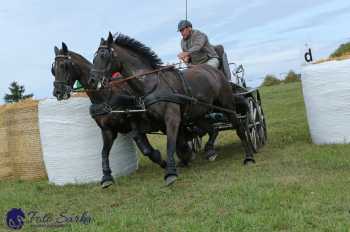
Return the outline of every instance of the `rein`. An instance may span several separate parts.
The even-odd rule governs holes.
[[[84,91],[72,91],[75,92],[97,92],[105,90],[109,90],[113,88],[113,87],[117,87],[121,84],[129,80],[134,79],[156,73],[166,70],[172,69],[175,68],[176,64],[172,64],[174,65],[169,65],[161,68],[146,72],[138,74],[123,78],[120,80],[111,80],[107,86],[101,89],[84,89]]]
[[[113,87],[113,86],[117,86],[121,83],[123,83],[129,80],[135,79],[140,77],[145,76],[156,73],[166,70],[172,69],[176,67],[174,66],[177,64],[172,64],[174,65],[169,65],[161,68],[146,72],[138,74],[123,78],[120,80],[113,80],[109,82],[109,85]]]

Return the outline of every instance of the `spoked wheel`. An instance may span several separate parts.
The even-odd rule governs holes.
[[[188,143],[194,153],[199,153],[202,147],[202,138],[198,136],[197,136],[192,139],[193,140],[188,141]]]
[[[250,96],[247,98],[248,108],[248,112],[246,113],[245,126],[245,132],[247,136],[249,142],[254,153],[257,153],[259,148],[262,146],[262,142],[260,136],[260,124],[261,124],[259,115],[258,110],[257,104],[254,98]]]
[[[258,127],[258,133],[260,146],[262,146],[266,144],[267,140],[267,129],[265,117],[261,104],[261,103],[258,99],[257,108],[258,118],[259,122]]]

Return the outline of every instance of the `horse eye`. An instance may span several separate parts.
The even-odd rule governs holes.
[[[65,63],[65,68],[68,69],[70,65],[70,62],[69,61],[65,61],[64,65]]]
[[[109,58],[110,57],[110,53],[107,49],[103,54],[104,59],[105,58]]]

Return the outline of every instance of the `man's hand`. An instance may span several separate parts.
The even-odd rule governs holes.
[[[182,52],[177,55],[179,59],[186,63],[188,63],[189,62],[190,54],[189,52]]]
[[[186,64],[190,63],[190,56],[186,56],[185,58],[184,56],[183,62]]]

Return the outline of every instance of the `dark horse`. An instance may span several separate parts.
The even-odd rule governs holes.
[[[65,43],[62,43],[62,49],[54,48],[55,54],[55,60],[52,66],[52,73],[55,77],[53,94],[58,100],[69,99],[74,83],[78,80],[86,90],[86,92],[94,106],[111,106],[127,104],[132,104],[135,98],[129,95],[133,92],[126,86],[122,86],[122,88],[115,87],[99,91],[93,90],[88,90],[92,87],[88,83],[89,74],[92,66],[92,64],[82,56],[74,52],[69,51]],[[166,162],[162,159],[159,151],[154,149],[149,143],[145,134],[143,133],[139,133],[140,130],[134,129],[136,124],[135,122],[148,120],[141,114],[131,117],[124,114],[100,114],[93,117],[99,127],[101,128],[103,140],[102,161],[103,176],[101,181],[102,187],[107,187],[113,183],[113,179],[109,165],[109,153],[114,141],[117,137],[118,132],[123,133],[127,133],[131,132],[133,139],[142,153],[150,158],[154,162],[165,168]],[[143,129],[147,131],[148,127]]]
[[[143,77],[144,81],[135,78],[131,78],[127,81],[131,88],[140,96],[145,97],[145,102],[147,106],[147,112],[149,116],[167,136],[167,163],[165,175],[165,180],[167,185],[171,184],[176,180],[178,175],[174,156],[178,139],[181,139],[184,125],[189,122],[197,123],[204,120],[209,108],[200,104],[183,104],[175,98],[176,94],[189,95],[195,98],[202,103],[213,104],[236,112],[235,103],[231,87],[225,78],[223,73],[205,64],[195,66],[183,72],[185,79],[181,78],[181,74],[175,69],[163,70]],[[127,36],[120,34],[114,39],[110,32],[107,40],[102,39],[93,61],[93,66],[89,81],[92,86],[96,88],[107,83],[105,83],[110,77],[112,73],[118,71],[125,77],[152,71],[160,68],[160,60],[155,53],[141,43]],[[254,162],[252,149],[249,145],[247,136],[244,132],[244,127],[235,114],[227,114],[241,141],[245,150],[245,163],[250,162]]]

